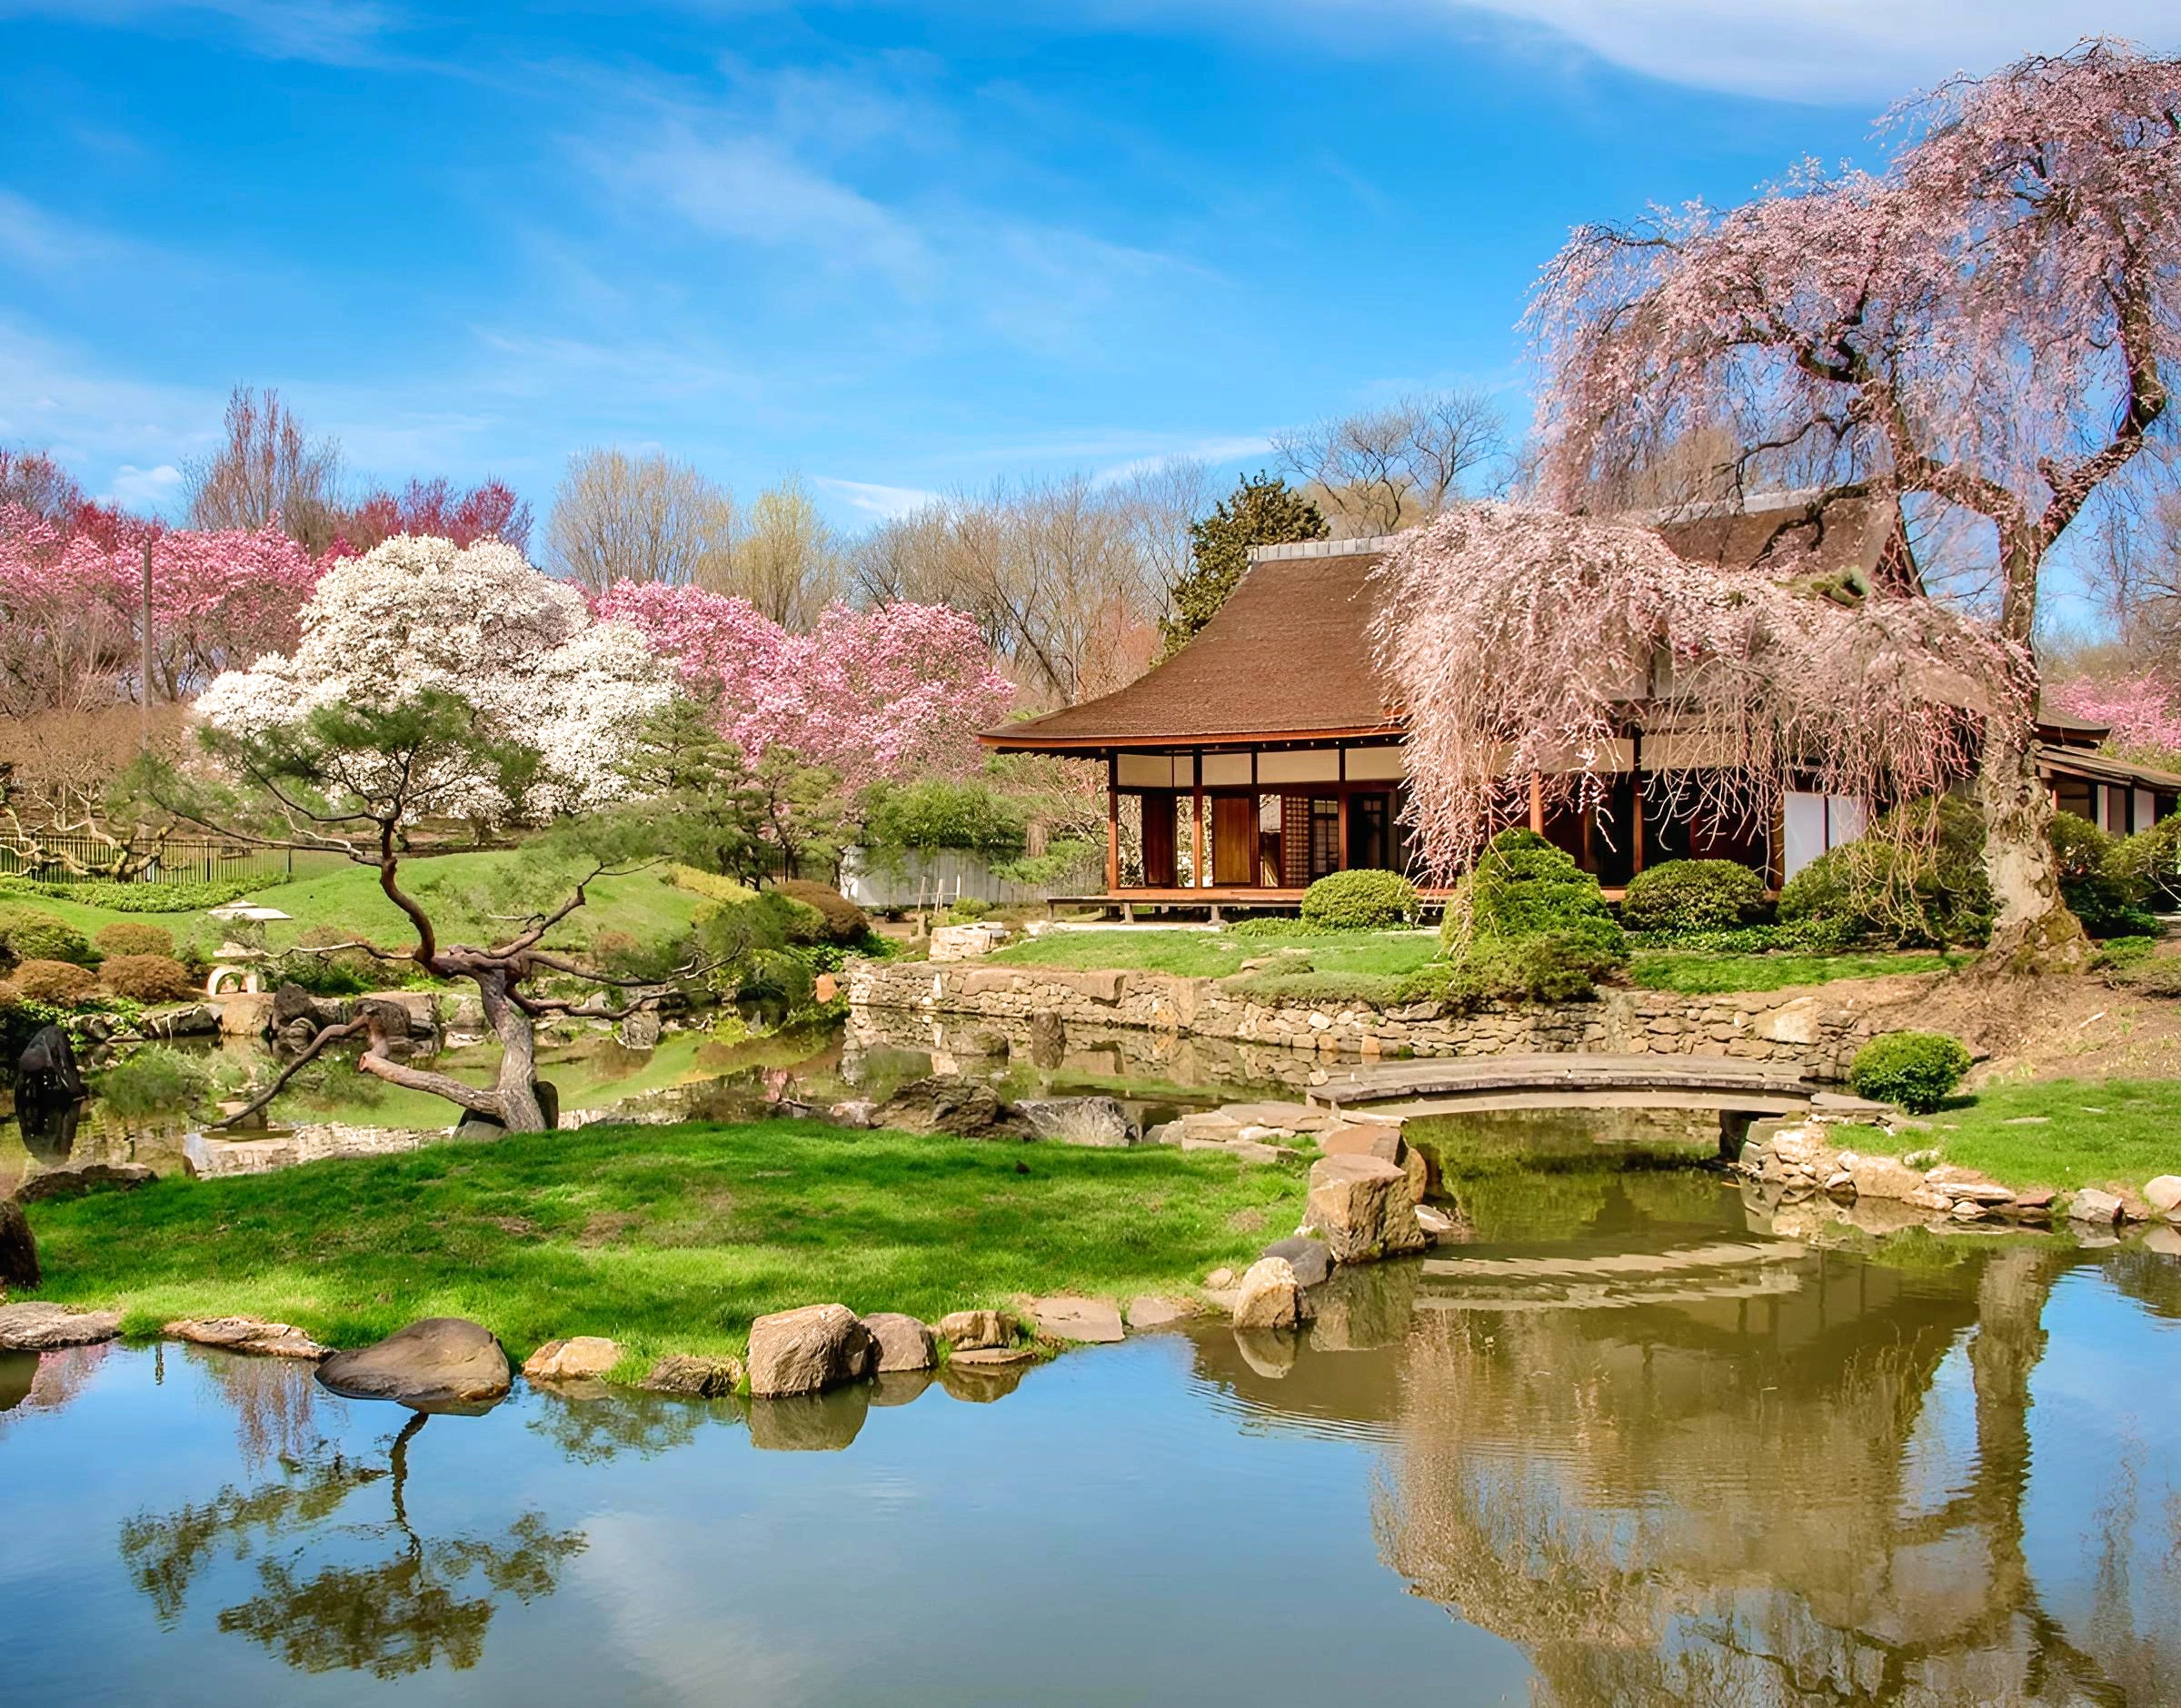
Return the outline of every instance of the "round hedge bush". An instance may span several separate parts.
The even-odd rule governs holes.
[[[1833,928],[1841,940],[1866,938],[1908,948],[1982,943],[1989,932],[1993,905],[1983,861],[1985,829],[1982,813],[1972,802],[1947,795],[1911,801],[1879,819],[1862,837],[1836,846],[1804,867],[1782,889],[1776,908],[1782,924],[1809,923]]]
[[[1388,869],[1359,869],[1331,873],[1310,884],[1300,907],[1302,922],[1323,929],[1366,930],[1389,928],[1407,924],[1415,918],[1418,899],[1416,889],[1405,877]]]
[[[1766,901],[1764,881],[1756,871],[1735,861],[1720,859],[1686,859],[1663,862],[1634,876],[1626,889],[1621,911],[1623,924],[1633,930],[1670,935],[1738,928],[1761,917]]]
[[[1462,878],[1446,910],[1441,934],[1450,948],[1475,938],[1519,938],[1548,933],[1572,932],[1613,953],[1623,948],[1620,929],[1604,899],[1597,878],[1580,869],[1569,854],[1527,828],[1512,828],[1494,837],[1473,871]]]
[[[197,994],[196,985],[180,961],[170,956],[152,954],[111,955],[99,968],[99,980],[112,994],[143,1003],[184,1000]]]
[[[91,940],[103,956],[131,957],[151,956],[173,958],[176,950],[173,934],[164,928],[142,920],[123,920],[105,925]]]
[[[1851,1063],[1850,1080],[1855,1091],[1863,1097],[1896,1104],[1916,1115],[1933,1111],[1956,1087],[1971,1065],[1969,1051],[1958,1039],[1942,1033],[1902,1031],[1881,1035],[1862,1047]]]
[[[97,979],[88,968],[69,961],[42,958],[25,959],[15,968],[10,980],[22,998],[59,1006],[72,1006],[96,994]]]
[[[869,919],[861,908],[828,885],[799,879],[782,879],[772,887],[775,892],[816,911],[822,921],[822,940],[847,947],[862,941],[870,929]]]
[[[57,919],[40,914],[24,914],[9,921],[5,927],[6,949],[18,962],[50,961],[85,965],[93,959],[90,944],[82,932]]]

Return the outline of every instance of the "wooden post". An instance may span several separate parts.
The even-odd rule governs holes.
[[[150,737],[150,707],[153,686],[152,591],[153,544],[148,536],[144,543],[141,561],[140,714],[140,746],[148,751]]]
[[[1544,807],[1542,793],[1541,774],[1533,773],[1529,787],[1529,828],[1535,834],[1543,835],[1545,827]]]
[[[1120,887],[1120,829],[1117,771],[1117,756],[1110,754],[1108,763],[1108,785],[1109,803],[1106,863],[1106,882],[1109,895],[1117,892]]]
[[[1345,770],[1346,748],[1338,748],[1337,751],[1337,775],[1339,779],[1337,829],[1338,849],[1336,869],[1344,870],[1348,869],[1349,857],[1349,805]]]
[[[1644,800],[1641,767],[1641,735],[1639,731],[1632,737],[1632,802],[1633,809],[1632,845],[1632,872],[1643,872],[1645,861],[1644,817]]]
[[[1202,753],[1199,750],[1192,757],[1192,883],[1197,887],[1208,887],[1209,874],[1206,865],[1206,844],[1205,805],[1202,780]]]

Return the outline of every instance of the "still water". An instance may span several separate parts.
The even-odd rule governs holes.
[[[523,1391],[483,1418],[432,1417],[332,1397],[299,1367],[167,1346],[0,1360],[0,1692],[9,1703],[436,1702],[834,1703],[2170,1703],[2181,1699],[2181,1264],[2137,1246],[1920,1236],[1829,1251],[1770,1239],[1735,1192],[1698,1173],[1606,1168],[1563,1178],[1551,1216],[1525,1222],[1511,1185],[1480,1197],[1476,1241],[1338,1280],[1300,1340],[1200,1327],[1071,1354],[1011,1385],[914,1380],[787,1406]]]

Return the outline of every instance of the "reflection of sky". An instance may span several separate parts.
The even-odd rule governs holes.
[[[2025,1517],[2027,1551],[2047,1611],[2079,1634],[2092,1626],[2101,1555],[2114,1555],[2127,1571],[2126,1624],[2141,1638],[2163,1634],[2166,1664],[2181,1667],[2181,1636],[2171,1628],[2181,1590],[2181,1321],[2155,1317],[2105,1282],[2097,1269],[2077,1268],[2062,1278],[2050,1296],[2043,1319],[2049,1341],[2031,1381],[2032,1477]],[[2168,1675],[2167,1683],[2181,1693],[2181,1679]],[[2086,1644],[2108,1659],[2096,1642]]]

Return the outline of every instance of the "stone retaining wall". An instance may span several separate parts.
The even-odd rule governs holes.
[[[1459,1015],[1429,1004],[1381,1008],[1365,1004],[1271,1003],[1230,993],[1217,980],[1149,972],[920,962],[856,963],[847,978],[851,1009],[974,1018],[1006,1028],[1052,1021],[1359,1056],[1469,1056],[1570,1051],[1709,1055],[1789,1063],[1819,1078],[1841,1079],[1857,1047],[1874,1033],[1900,1025],[1896,1008],[1926,981],[1897,977],[1803,990],[1693,997],[1661,991],[1606,991],[1597,1000],[1555,1005],[1493,1006]]]

